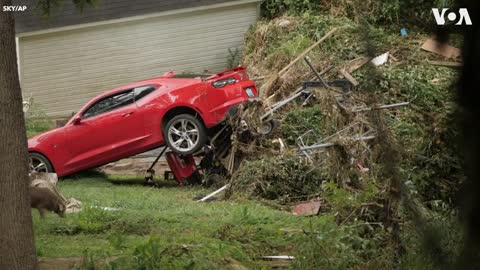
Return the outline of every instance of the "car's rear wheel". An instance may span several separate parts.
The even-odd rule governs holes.
[[[200,150],[205,144],[207,140],[207,133],[205,128],[203,124],[200,120],[193,116],[189,114],[181,114],[176,116],[169,120],[165,127],[164,136],[166,143],[171,150],[179,154],[187,155],[192,154]]]
[[[36,153],[29,153],[30,163],[30,171],[32,172],[53,173],[53,167],[49,160],[44,156],[42,154]]]

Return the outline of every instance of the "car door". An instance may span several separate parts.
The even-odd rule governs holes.
[[[100,99],[91,105],[80,113],[80,121],[69,126],[66,132],[69,140],[69,149],[71,158],[66,165],[67,169],[69,168],[82,169],[104,164],[121,158],[125,153],[135,148],[140,142],[144,134],[143,118],[141,119],[136,105],[134,101],[134,94],[132,89],[128,90],[122,91]]]
[[[157,134],[160,121],[158,112],[159,102],[151,102],[151,93],[158,90],[160,86],[159,84],[153,84],[151,85],[140,86],[133,89],[134,93],[135,102],[138,108],[139,112],[139,118],[143,119],[144,126],[146,139],[150,139],[150,144],[154,141],[159,141],[154,138]]]

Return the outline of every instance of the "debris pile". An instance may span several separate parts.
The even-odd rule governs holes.
[[[248,110],[248,115],[257,117],[261,114],[263,120],[273,119],[280,124],[275,131],[267,136],[256,136],[253,141],[240,142],[235,138],[228,160],[237,159],[235,166],[230,166],[229,194],[242,193],[287,203],[329,197],[324,184],[331,183],[354,194],[376,185],[378,193],[365,202],[375,205],[382,200],[384,188],[380,175],[382,161],[376,145],[378,137],[370,113],[377,110],[385,111],[385,121],[402,148],[406,167],[416,163],[419,155],[431,156],[432,151],[418,148],[430,145],[432,123],[424,120],[427,115],[439,114],[444,120],[453,110],[431,112],[430,101],[435,98],[423,94],[430,89],[441,92],[445,99],[435,99],[441,104],[448,103],[452,95],[446,83],[438,83],[438,76],[454,76],[451,70],[438,70],[437,66],[425,65],[433,56],[417,50],[427,38],[410,33],[408,37],[400,37],[384,43],[385,37],[373,36],[373,42],[379,42],[377,57],[368,57],[357,25],[353,26],[347,22],[321,17],[317,26],[312,24],[312,20],[295,17],[282,17],[268,22],[260,22],[246,37],[244,64],[261,89],[261,100]],[[385,76],[374,84],[368,75],[374,68]],[[406,67],[422,64],[421,74],[409,74]],[[405,177],[407,181],[423,173],[415,165],[413,171]],[[425,164],[427,170],[435,171],[437,164]],[[437,80],[424,82],[425,78],[433,77]],[[415,78],[401,77],[401,74],[407,74]],[[410,144],[416,140],[418,144]]]

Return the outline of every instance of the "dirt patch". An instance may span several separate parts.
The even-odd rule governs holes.
[[[68,257],[64,258],[57,258],[39,259],[39,268],[42,270],[53,270],[51,269],[60,270],[64,270],[71,269],[76,265],[80,264],[82,260],[82,257]]]
[[[40,270],[68,270],[72,269],[77,266],[85,265],[85,257],[63,257],[61,258],[40,258],[38,262]],[[101,265],[117,260],[121,256],[113,256],[105,258],[95,260],[95,264]]]
[[[100,171],[108,175],[136,176],[144,176],[147,170],[151,165],[156,158],[127,158],[119,161],[108,164],[99,168]],[[165,159],[161,159],[153,168],[158,176],[163,176],[165,171],[169,169],[168,165]]]

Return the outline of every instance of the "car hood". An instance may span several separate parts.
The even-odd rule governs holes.
[[[28,148],[31,150],[37,147],[41,144],[48,143],[53,140],[57,137],[63,132],[63,127],[59,127],[33,136],[28,139]]]

